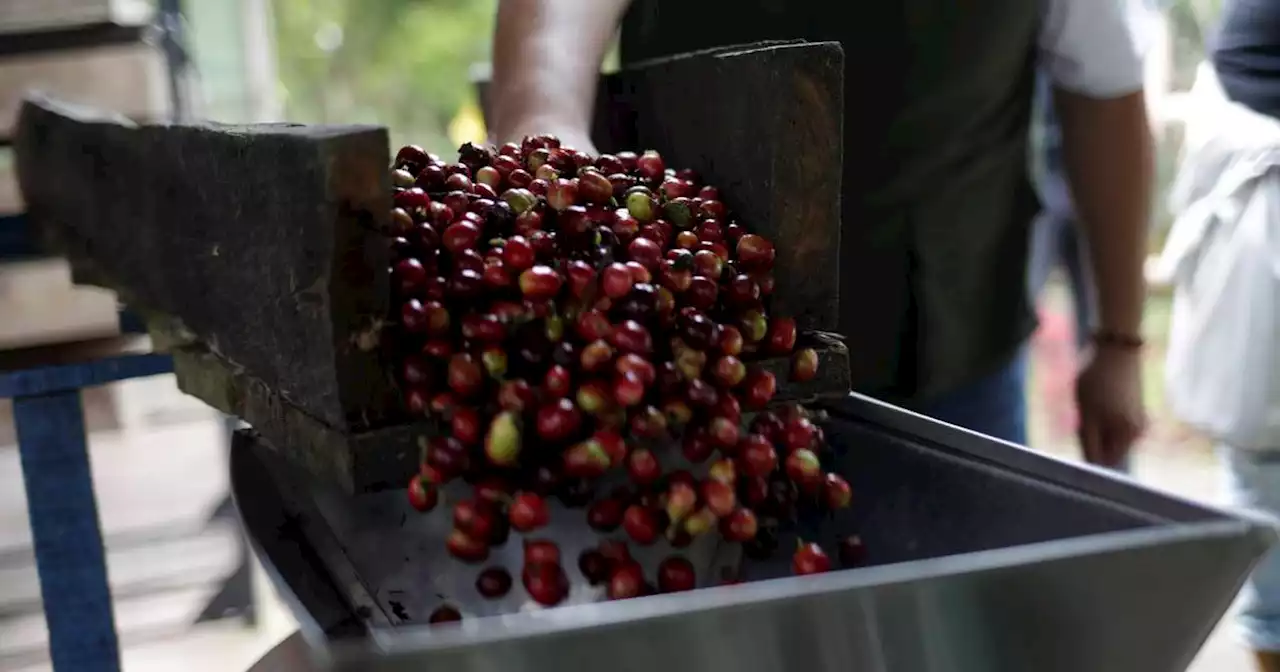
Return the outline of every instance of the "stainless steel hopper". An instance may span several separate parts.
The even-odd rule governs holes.
[[[857,494],[854,509],[834,519],[801,521],[799,534],[829,543],[856,530],[869,549],[867,566],[814,577],[788,577],[789,552],[767,562],[744,561],[749,583],[619,602],[596,602],[590,587],[574,585],[574,605],[528,610],[518,585],[506,601],[483,602],[469,584],[478,570],[449,560],[442,551],[446,514],[420,515],[408,509],[401,491],[349,496],[316,484],[286,464],[249,432],[239,435],[232,455],[232,482],[247,530],[301,623],[319,661],[344,670],[702,672],[706,671],[851,670],[907,672],[1162,672],[1185,669],[1276,534],[1268,522],[1186,502],[1112,475],[1062,462],[855,395],[831,408],[826,434]],[[427,626],[426,615],[444,600],[460,606],[466,618],[457,626]],[[714,566],[739,560],[730,548],[702,548],[693,551],[710,577]],[[587,534],[567,528],[555,532],[569,558],[588,542]]]

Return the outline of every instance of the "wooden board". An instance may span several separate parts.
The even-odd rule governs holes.
[[[119,334],[118,304],[114,292],[100,288],[72,285],[69,263],[62,259],[40,259],[27,261],[0,263],[0,350],[4,350],[106,337]]]
[[[164,55],[150,44],[139,43],[105,46],[64,51],[45,51],[0,57],[0,137],[10,137],[24,97],[35,90],[74,104],[93,106],[135,119],[164,119],[171,113]]]
[[[30,220],[47,244],[72,259],[78,281],[115,287],[130,305],[176,317],[204,343],[309,414],[337,430],[357,430],[384,424],[397,402],[376,352],[376,327],[388,310],[387,246],[375,228],[390,215],[387,131],[370,127],[134,125],[45,102],[29,102],[24,108],[15,147],[20,181]]]
[[[269,446],[317,478],[333,482],[347,492],[361,492],[403,487],[420,463],[420,445],[434,431],[428,423],[408,424],[361,432],[343,432],[301,412],[276,391],[198,344],[170,349],[180,390],[203,400],[224,413],[241,418],[267,439]]]
[[[49,30],[105,23],[135,24],[145,22],[152,13],[151,3],[144,0],[4,0],[0,5],[0,34],[24,31]]]

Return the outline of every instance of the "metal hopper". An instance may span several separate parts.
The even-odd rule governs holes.
[[[787,577],[789,553],[741,567],[750,583],[619,602],[597,603],[587,586],[574,585],[574,605],[522,611],[519,586],[508,603],[483,603],[468,583],[476,571],[444,557],[441,524],[408,509],[401,492],[348,496],[296,473],[248,432],[239,436],[232,454],[232,483],[247,530],[321,660],[344,670],[452,670],[774,671],[783,669],[936,672],[1153,672],[1185,669],[1231,601],[1254,563],[1276,539],[1269,523],[1179,500],[1112,475],[1068,464],[858,396],[831,407],[826,433],[858,495],[853,510],[834,519],[801,521],[800,535],[827,543],[856,531],[870,549],[866,567],[811,577]],[[429,626],[423,622],[431,608],[448,599],[466,616],[458,626]],[[704,568],[737,560],[727,549],[702,549]],[[561,534],[566,555],[576,553],[573,540]]]

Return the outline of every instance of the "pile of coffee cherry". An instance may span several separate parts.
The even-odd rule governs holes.
[[[446,548],[458,561],[482,565],[513,529],[526,535],[521,583],[531,598],[548,607],[566,599],[570,584],[555,543],[531,537],[551,522],[550,497],[570,508],[584,508],[589,527],[606,534],[621,529],[637,547],[665,543],[678,551],[703,535],[718,534],[756,558],[777,551],[779,526],[795,517],[798,507],[848,508],[852,494],[846,479],[823,468],[825,441],[816,417],[801,406],[772,403],[778,384],[773,370],[801,383],[817,376],[819,353],[798,343],[796,320],[770,310],[775,252],[772,242],[745,229],[728,211],[716,187],[702,183],[691,170],[671,170],[656,151],[595,156],[563,146],[554,136],[542,135],[494,148],[465,144],[452,164],[414,145],[401,148],[390,171],[395,192],[391,226],[393,313],[384,332],[386,353],[395,363],[407,413],[431,419],[440,431],[423,446],[421,470],[408,484],[409,502],[420,512],[437,508],[444,485],[465,478],[472,496],[452,503],[453,527]],[[677,552],[662,562],[651,584],[623,541],[611,538],[578,558],[577,571],[613,599],[692,589],[698,581],[692,564]],[[798,575],[826,571],[832,564],[820,546],[801,542],[792,561]],[[504,596],[515,583],[505,569],[493,566],[480,573],[476,589],[487,598]],[[861,543],[851,537],[840,551],[855,563]]]

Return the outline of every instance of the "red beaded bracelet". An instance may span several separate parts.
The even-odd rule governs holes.
[[[1123,349],[1140,349],[1145,345],[1145,341],[1142,337],[1138,335],[1109,331],[1097,331],[1093,333],[1092,339],[1095,345],[1101,347],[1113,347]]]

